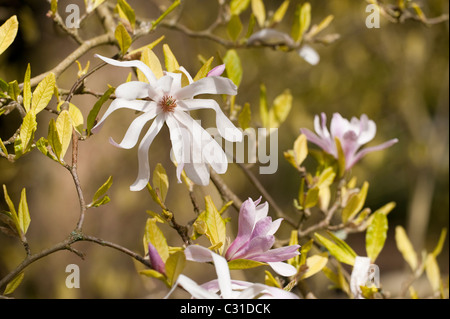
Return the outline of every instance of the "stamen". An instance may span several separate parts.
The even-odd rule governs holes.
[[[167,96],[166,94],[158,103],[158,104],[162,109],[165,112],[173,112],[175,107],[177,106],[176,101],[172,96]]]

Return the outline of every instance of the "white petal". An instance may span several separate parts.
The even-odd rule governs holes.
[[[182,287],[194,297],[194,298],[199,299],[219,299],[221,298],[217,295],[212,293],[198,285],[196,282],[186,276],[182,274],[178,276],[177,283],[171,290],[169,293],[165,298],[166,299],[172,292],[177,285],[179,285]]]
[[[192,180],[192,182],[198,185],[205,186],[207,186],[209,183],[210,174],[208,165],[205,163],[185,163],[184,165],[184,169],[188,178]]]
[[[95,56],[101,59],[105,62],[112,65],[122,67],[135,67],[139,69],[144,75],[147,79],[149,81],[150,85],[154,85],[156,83],[157,79],[153,72],[151,70],[146,64],[141,61],[137,60],[127,61],[119,61],[112,59],[96,54]]]
[[[184,127],[174,118],[172,114],[168,114],[166,119],[166,123],[169,129],[173,152],[176,161],[178,165],[182,165],[187,162],[189,162],[189,158],[186,158],[186,152],[189,152],[190,146],[190,135]]]
[[[207,248],[199,245],[189,245],[184,251],[187,260],[199,262],[211,262],[213,261],[212,254],[213,252]]]
[[[202,94],[220,94],[237,95],[237,87],[230,79],[222,77],[211,77],[203,78],[189,85],[182,88],[175,93],[176,100],[190,99],[197,95]]]
[[[318,53],[311,47],[307,45],[305,45],[301,47],[301,48],[298,52],[300,56],[301,57],[307,62],[312,65],[317,65],[320,61],[320,57]]]
[[[270,228],[267,233],[267,235],[274,235],[275,233],[279,228],[283,219],[284,218],[278,218],[277,220],[273,221]]]
[[[242,133],[230,120],[224,113],[221,109],[219,105],[215,100],[209,99],[184,99],[186,100],[179,101],[178,105],[182,110],[189,111],[208,108],[213,109],[216,113],[216,125],[219,131],[220,135],[229,141],[234,142],[241,142],[243,137],[242,138]]]
[[[101,119],[95,126],[92,130],[93,134],[99,131],[103,124],[103,123],[108,116],[115,111],[122,108],[126,108],[138,111],[142,111],[144,112],[152,106],[152,105],[149,101],[137,100],[133,100],[115,99],[110,105],[106,112],[104,114]]]
[[[241,292],[237,298],[238,299],[253,299],[257,296],[261,294],[268,287],[262,284],[253,284]]]
[[[149,96],[148,94],[150,86],[148,83],[137,81],[132,81],[121,84],[117,87],[115,91],[116,97],[121,99],[132,100],[148,97]]]
[[[120,148],[129,149],[135,146],[139,138],[141,132],[146,123],[152,119],[161,111],[157,108],[156,103],[152,102],[148,103],[152,103],[153,107],[148,110],[143,114],[136,118],[130,125],[121,143],[119,144],[115,142],[111,137],[110,142],[115,146]]]
[[[172,83],[174,82],[174,78],[173,77],[169,75],[166,75],[158,79],[157,86],[163,90],[164,94],[166,94],[170,93],[172,89]]]
[[[187,77],[189,84],[193,83],[194,81],[193,79],[186,69],[182,66],[180,66],[179,70]]]
[[[366,257],[356,256],[351,277],[350,284],[350,288],[355,298],[359,299],[363,299],[361,290],[359,286],[365,286],[366,282],[368,278],[368,274],[369,268],[371,263],[370,258]]]
[[[283,262],[267,262],[267,263],[274,271],[280,275],[287,277],[289,277],[295,275],[297,272],[296,268],[293,266]]]
[[[214,262],[215,268],[217,275],[222,298],[226,299],[230,299],[232,295],[231,280],[230,273],[226,259],[219,255],[214,253],[212,253],[212,257]]]
[[[263,204],[257,205],[257,204],[255,201],[256,206],[255,221],[255,223],[260,220],[266,217],[268,214],[269,207],[268,202],[264,202]]]
[[[139,191],[143,189],[147,184],[150,177],[150,169],[148,159],[148,154],[149,148],[152,142],[160,130],[164,123],[164,115],[160,113],[155,119],[146,134],[143,138],[139,146],[138,153],[139,170],[137,179],[130,187],[130,191]]]

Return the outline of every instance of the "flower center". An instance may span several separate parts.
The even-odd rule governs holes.
[[[177,106],[176,101],[172,96],[165,95],[158,103],[158,104],[162,109],[165,112],[173,112],[175,107]]]

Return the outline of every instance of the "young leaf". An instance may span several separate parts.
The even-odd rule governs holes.
[[[269,115],[267,97],[266,91],[266,87],[263,83],[260,86],[260,95],[259,100],[260,104],[260,108],[259,108],[262,125],[263,127],[267,128],[269,124]]]
[[[417,255],[404,229],[402,226],[397,226],[395,230],[395,238],[397,247],[402,254],[404,259],[409,265],[414,272],[417,269],[418,265],[418,260]]]
[[[243,108],[238,117],[238,121],[239,125],[242,129],[243,130],[245,130],[250,127],[251,123],[251,111],[249,103],[245,103],[245,104]]]
[[[231,0],[230,7],[230,13],[233,15],[238,15],[242,12],[247,9],[249,5],[251,0]]]
[[[128,50],[131,45],[132,41],[131,37],[125,27],[121,24],[119,24],[116,28],[115,33],[115,37],[118,43],[121,50],[121,54],[124,55],[126,54]]]
[[[185,266],[186,258],[184,252],[180,251],[178,251],[169,256],[165,263],[165,267],[167,279],[170,285],[172,286],[176,281],[178,277],[181,273],[183,270]]]
[[[30,111],[31,103],[31,87],[30,82],[31,72],[31,68],[30,64],[28,64],[27,69],[25,73],[24,79],[23,94],[23,102],[26,112],[28,112]]]
[[[345,223],[350,220],[360,212],[364,205],[366,198],[368,190],[369,185],[368,182],[364,182],[362,187],[359,193],[350,198],[345,208],[343,209],[342,214],[342,219],[344,223]]]
[[[135,15],[135,13],[131,6],[124,0],[118,0],[117,3],[118,11],[121,18],[127,20],[132,28],[133,29],[134,29],[136,20]]]
[[[296,230],[292,230],[291,233],[289,243],[289,245],[298,245],[298,231]],[[289,264],[293,266],[298,270],[300,265],[300,256],[298,255],[291,258],[287,261],[288,263]]]
[[[200,70],[198,71],[193,80],[194,80],[194,82],[202,78],[206,77],[208,73],[211,69],[211,65],[214,59],[214,57],[212,57],[207,60],[207,62],[206,60]]]
[[[355,258],[356,254],[355,252],[351,250],[351,251],[342,246],[341,243],[337,244],[315,232],[315,236],[318,242],[326,248],[327,248],[331,255],[332,255],[339,261],[353,266]]]
[[[300,247],[299,266],[304,265],[306,262],[306,260],[308,252],[312,249],[314,242],[314,241],[315,240],[311,239]]]
[[[53,95],[54,91],[54,87],[56,83],[55,80],[55,76],[53,73],[49,73],[37,86],[33,93],[31,103],[31,108],[37,115],[41,111],[47,106],[51,99]]]
[[[4,155],[8,156],[8,152],[1,138],[0,139],[0,149],[4,154]]]
[[[113,178],[111,175],[104,184],[98,189],[94,195],[92,202],[94,203],[104,195],[106,194],[106,193],[112,185],[113,183]]]
[[[157,225],[157,220],[149,218],[146,223],[145,232],[145,239],[147,243],[151,242],[158,252],[163,262],[167,261],[169,257],[169,248],[166,239],[164,235]]]
[[[19,220],[17,214],[16,210],[13,203],[8,194],[7,190],[6,185],[3,185],[4,195],[4,197],[10,211],[12,220],[16,228],[18,234],[21,234],[21,229]]]
[[[248,269],[258,267],[264,265],[266,265],[266,263],[245,259],[236,259],[228,262],[229,269],[231,270],[235,270]]]
[[[303,162],[306,158],[308,154],[307,140],[306,135],[302,134],[300,134],[295,141],[293,147],[294,157],[297,167],[300,167]]]
[[[302,39],[303,35],[310,25],[311,15],[311,8],[310,4],[307,2],[302,5],[298,5],[296,9],[294,19],[294,23],[292,27],[291,34],[292,37],[295,42],[300,42]]]
[[[49,124],[48,135],[47,140],[58,160],[60,161],[61,157],[62,146],[61,143],[54,119],[51,119]]]
[[[272,274],[268,271],[266,269],[265,274],[265,285],[282,289],[282,287],[278,280],[274,278]]]
[[[234,41],[236,41],[240,34],[241,34],[243,27],[242,23],[238,15],[232,15],[227,25],[227,33],[230,38]]]
[[[283,19],[286,13],[290,3],[290,0],[285,0],[279,7],[275,12],[271,20],[271,25],[280,23]]]
[[[16,15],[14,15],[8,19],[1,27],[0,25],[0,55],[11,45],[15,38],[17,34],[19,24]]]
[[[61,151],[59,157],[62,161],[70,144],[72,137],[72,120],[68,111],[67,110],[63,110],[59,115],[56,121],[56,128],[61,145]]]
[[[20,284],[22,281],[24,277],[24,272],[21,272],[8,283],[3,294],[3,295],[7,295],[13,293]]]
[[[319,187],[315,187],[310,189],[307,191],[306,197],[304,201],[304,208],[309,208],[313,207],[317,204],[319,197],[319,193],[320,189]]]
[[[8,94],[10,97],[12,99],[16,101],[17,101],[18,96],[20,93],[20,91],[17,80],[15,80],[10,82],[9,83]]]
[[[433,292],[438,292],[440,289],[441,281],[440,270],[438,264],[434,255],[433,254],[429,254],[426,259],[425,266],[427,277],[430,283],[433,290]]]
[[[251,0],[251,3],[252,11],[256,18],[260,27],[264,27],[264,25],[266,18],[266,13],[264,4],[262,0]]]
[[[82,134],[84,122],[84,119],[82,114],[79,108],[74,105],[75,104],[69,103],[69,107],[68,111],[71,119],[72,120],[72,124],[76,131],[80,134]]]
[[[161,273],[153,269],[147,269],[139,271],[139,274],[145,275],[145,276],[153,278],[160,280],[166,284],[169,288],[171,286],[167,280],[167,279],[164,274]]]
[[[163,76],[163,72],[161,64],[158,58],[154,52],[149,48],[144,48],[141,55],[141,61],[147,65],[152,71],[158,79],[162,77]],[[140,70],[137,70],[137,74],[139,81],[148,83],[148,80]]]
[[[20,200],[18,208],[18,219],[21,230],[23,234],[26,234],[28,228],[31,221],[26,195],[26,192],[25,187],[22,191]]]
[[[163,45],[163,50],[165,61],[165,66],[167,71],[169,72],[173,72],[177,70],[179,70],[180,67],[178,62],[175,56],[168,45],[166,44]]]
[[[375,261],[384,246],[387,235],[388,225],[388,220],[386,215],[382,212],[374,213],[374,217],[366,232],[366,249],[367,255],[371,260],[373,264]]]
[[[292,96],[289,89],[286,89],[284,92],[275,98],[273,106],[269,113],[269,127],[279,127],[286,119],[291,109],[292,105]],[[271,114],[273,111],[273,115]]]
[[[163,166],[159,163],[158,163],[153,173],[152,184],[153,184],[153,188],[157,193],[162,203],[165,201],[169,186],[169,180],[165,170]]]
[[[152,24],[152,29],[154,29],[162,20],[178,6],[181,4],[181,0],[176,0],[157,18]]]
[[[232,49],[227,51],[226,55],[224,56],[223,61],[225,64],[225,66],[228,78],[237,86],[239,87],[240,83],[241,83],[242,77],[243,72],[240,59],[237,53],[234,49]]]
[[[25,153],[31,146],[34,138],[34,134],[36,130],[37,127],[36,116],[33,111],[31,111],[27,113],[23,119],[23,122],[21,126],[20,133],[20,138],[22,142],[23,148],[23,152]]]
[[[440,237],[438,241],[438,243],[432,253],[435,258],[440,254],[444,245],[447,233],[447,228],[443,228],[441,232]]]
[[[307,271],[303,273],[300,277],[300,280],[302,280],[310,277],[321,271],[324,268],[328,261],[327,253],[325,252],[320,254],[311,256],[306,259],[306,266],[308,267]]]
[[[339,177],[343,177],[346,170],[346,161],[344,152],[342,148],[342,145],[340,141],[336,136],[335,138],[334,138],[337,150],[338,156],[338,161],[337,159],[338,165]]]
[[[91,111],[89,112],[87,120],[87,131],[88,135],[91,135],[91,129],[95,126],[96,122],[96,119],[101,108],[104,103],[109,99],[110,95],[114,92],[115,88],[111,87],[110,87],[95,104]]]
[[[206,216],[205,220],[207,227],[207,232],[206,234],[212,245],[216,245],[220,243],[222,244],[219,250],[221,254],[224,248],[223,245],[225,243],[226,235],[226,231],[225,222],[219,213],[213,202],[211,197],[209,195],[205,197],[206,212]]]

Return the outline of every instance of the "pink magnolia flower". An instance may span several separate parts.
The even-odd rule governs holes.
[[[299,255],[298,249],[300,245],[294,245],[273,249],[271,249],[275,241],[274,233],[278,230],[282,221],[282,217],[272,222],[272,218],[268,214],[269,207],[267,201],[263,204],[259,205],[261,198],[254,202],[251,197],[242,204],[239,215],[238,234],[225,253],[225,257],[227,261],[239,259],[247,259],[267,263],[275,271],[279,274],[285,276],[290,276],[295,275],[296,271],[295,267],[281,261],[284,261]],[[201,261],[205,262],[210,260],[208,249],[197,245],[186,247],[185,252],[187,260]]]
[[[301,132],[306,135],[307,139],[311,142],[317,145],[337,159],[338,155],[337,147],[335,142],[335,138],[339,139],[345,156],[346,168],[348,170],[359,160],[368,153],[375,151],[382,150],[398,142],[396,138],[376,146],[366,148],[359,150],[361,146],[369,142],[375,137],[376,131],[376,124],[364,114],[358,120],[355,116],[349,121],[345,119],[338,113],[334,113],[331,122],[329,132],[326,126],[327,119],[325,113],[321,113],[321,119],[317,114],[314,119],[314,127],[317,135],[312,132],[308,129],[302,127]]]
[[[156,248],[150,243],[148,243],[148,250],[149,258],[151,265],[152,268],[162,274],[165,274],[165,264],[158,252]]]

